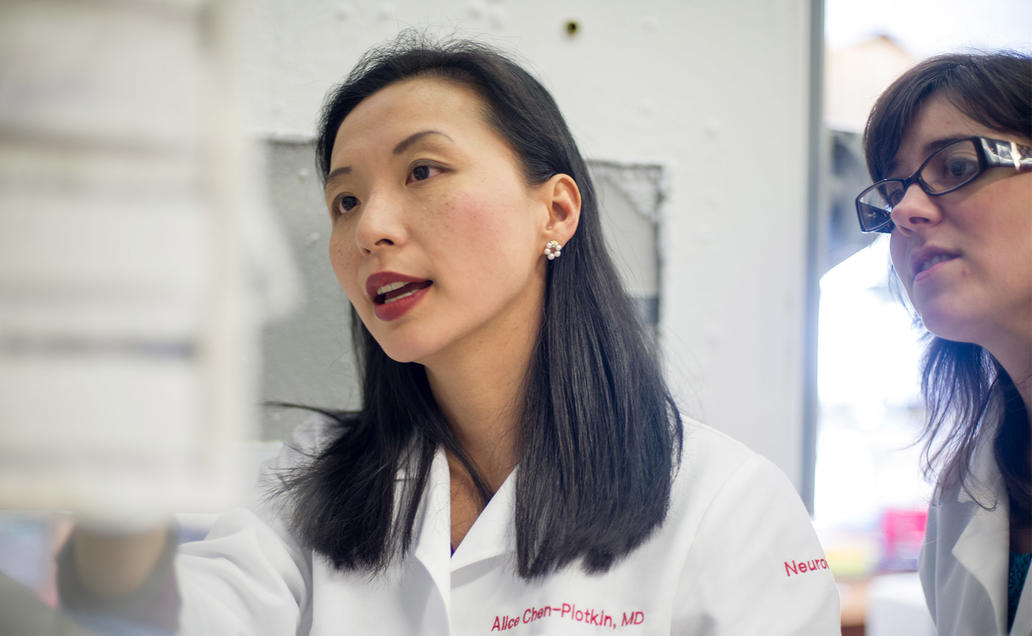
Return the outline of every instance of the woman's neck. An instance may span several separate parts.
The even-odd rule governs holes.
[[[428,381],[439,407],[486,487],[493,492],[498,490],[518,462],[515,443],[517,422],[522,405],[523,381],[527,364],[513,364],[513,356],[477,356],[466,358],[462,364],[427,367]],[[451,544],[453,551],[460,544],[487,503],[458,458],[449,455],[451,518]]]
[[[988,346],[983,345],[1000,364],[1011,378],[1023,402],[1029,418],[1029,426],[1032,427],[1032,335],[1021,334],[1021,336],[1007,338]]]
[[[533,347],[531,343],[512,343],[505,355],[489,356],[485,355],[467,356],[449,364],[427,365],[426,370],[429,384],[438,405],[463,448],[491,489],[498,489],[518,461],[516,446],[518,420],[522,412],[525,393],[525,379]]]

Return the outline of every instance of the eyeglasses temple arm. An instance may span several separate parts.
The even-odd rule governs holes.
[[[1005,165],[1009,164],[1013,165],[1014,169],[1019,171],[1023,168],[1032,168],[1032,149],[1024,146],[1019,146],[1015,141],[984,140],[984,142],[992,141],[992,143],[983,143],[983,148],[995,159],[994,163]]]
[[[1019,170],[1023,167],[1032,168],[1032,148],[1020,146],[1011,140],[1011,155],[1015,169]]]

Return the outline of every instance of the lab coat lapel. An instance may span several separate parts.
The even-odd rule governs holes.
[[[983,443],[973,459],[971,472],[974,479],[971,483],[974,498],[963,489],[959,491],[958,500],[963,503],[969,503],[968,508],[973,513],[953,549],[953,554],[985,590],[991,601],[999,633],[1005,633],[1007,605],[1008,550],[1009,546],[1009,504],[1003,489],[1002,478],[996,466],[991,445]],[[996,507],[988,511],[981,505]],[[1025,612],[1030,611],[1026,602]]]
[[[444,603],[446,611],[450,613],[450,602],[451,580],[449,565],[451,535],[450,524],[450,492],[449,471],[444,450],[438,449],[433,460],[427,485],[423,497],[422,508],[414,528],[414,547],[412,554],[427,570],[438,589]]]
[[[515,552],[514,515],[516,469],[507,478],[478,517],[458,547],[451,560],[451,570],[455,571],[472,564],[497,556]]]
[[[1023,625],[1025,626],[1032,625],[1032,581],[1027,574],[1026,579],[1020,598],[1015,618],[1014,625]],[[1017,630],[1013,633],[1017,634]]]

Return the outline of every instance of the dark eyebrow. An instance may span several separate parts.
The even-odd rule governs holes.
[[[430,135],[440,135],[453,142],[455,141],[448,135],[442,132],[435,130],[424,130],[412,134],[407,137],[397,144],[393,150],[393,155],[398,155],[404,152],[409,147],[416,142]]]
[[[326,186],[328,188],[332,181],[338,177],[346,175],[351,172],[351,166],[344,166],[333,170],[327,176],[325,180]]]
[[[926,144],[922,150],[922,163],[933,153],[943,147],[957,141],[971,138],[971,135],[958,135],[936,139]],[[895,174],[899,166],[898,160],[894,157],[887,166],[883,174],[890,175]]]
[[[429,135],[440,135],[453,142],[455,141],[448,134],[435,130],[424,130],[412,134],[401,141],[395,146],[392,152],[395,156],[402,153],[413,144]],[[351,166],[342,166],[331,171],[327,176],[325,181],[328,187],[335,178],[349,174],[351,171]]]
[[[939,149],[954,142],[971,138],[973,135],[957,135],[949,137],[937,139],[930,142],[925,146],[924,150],[925,158]]]

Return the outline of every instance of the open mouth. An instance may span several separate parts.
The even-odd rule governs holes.
[[[405,282],[397,281],[381,286],[376,289],[376,294],[373,299],[376,304],[380,305],[390,303],[412,295],[419,291],[428,287],[433,283],[429,280],[415,282]]]
[[[956,256],[944,254],[933,256],[933,257],[922,262],[917,272],[915,273],[921,273],[940,263],[956,258]]]

